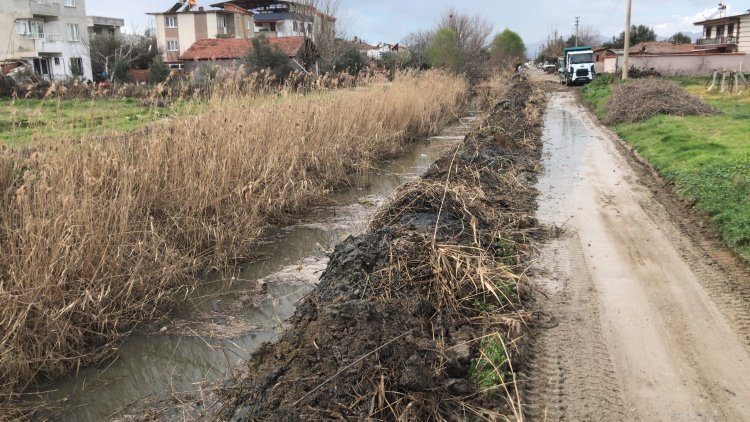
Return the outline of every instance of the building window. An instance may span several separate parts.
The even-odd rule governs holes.
[[[735,30],[735,26],[734,24],[730,24],[729,26],[728,24],[727,36],[732,37],[734,36]]]
[[[69,41],[74,42],[76,42],[80,40],[79,35],[79,28],[77,24],[69,24],[67,25],[68,29],[68,37]]]
[[[724,32],[725,26],[723,25],[719,25],[721,26],[717,26],[717,35],[716,33],[717,38],[721,38],[724,36]]]
[[[55,56],[54,61],[55,66],[59,66],[60,64],[60,58]]]
[[[276,30],[276,23],[270,23],[270,31],[275,32]]]
[[[64,0],[64,6],[69,7],[76,7],[76,5],[75,0]]]
[[[706,33],[705,37],[707,38],[711,38],[712,34],[712,27],[708,26],[706,28]]]
[[[83,63],[82,58],[81,58],[74,57],[70,58],[70,64],[71,74],[74,76],[83,76]]]
[[[165,26],[168,28],[176,28],[177,26],[177,17],[175,16],[166,16],[165,19]]]
[[[308,23],[307,26],[308,34],[312,35],[313,31],[313,25],[312,23]]]
[[[246,18],[246,29],[248,30],[252,30],[252,20],[248,18],[247,20]]]
[[[167,40],[167,51],[174,52],[179,51],[179,47],[178,42],[177,40]]]
[[[28,20],[18,20],[18,32],[21,38],[28,39],[42,39],[45,37],[45,33],[44,22],[40,21]]]
[[[296,21],[294,21],[293,24],[293,28],[294,32],[298,32],[299,30],[298,26],[298,22]]]

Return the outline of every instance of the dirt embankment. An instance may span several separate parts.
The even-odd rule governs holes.
[[[513,416],[520,413],[513,366],[524,344],[523,301],[529,291],[524,274],[531,249],[530,236],[537,226],[533,216],[536,192],[533,188],[541,152],[540,125],[544,97],[526,80],[515,78],[484,94],[492,98],[490,116],[459,148],[438,161],[422,179],[406,185],[377,213],[365,234],[345,240],[336,248],[329,266],[316,290],[300,303],[288,329],[277,342],[263,345],[249,360],[248,375],[232,393],[222,411],[222,418],[236,420],[307,420],[340,419],[418,420]]]

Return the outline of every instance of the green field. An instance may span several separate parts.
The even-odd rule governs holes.
[[[174,116],[185,107],[181,105],[174,105],[166,107],[152,107],[140,100],[134,99],[59,100],[22,100],[0,99],[0,142],[12,147],[26,145],[38,141],[59,139],[73,137],[79,137],[84,134],[93,135],[137,129],[162,118]]]
[[[705,88],[705,79],[681,78],[674,80],[691,92],[701,97],[709,104],[721,111],[720,115],[697,117],[657,116],[641,122],[613,125],[612,129],[635,148],[665,179],[674,182],[679,194],[694,203],[696,211],[707,214],[726,243],[750,261],[750,96],[707,94]],[[611,84],[593,83],[584,89],[582,95],[600,117],[606,116],[606,104],[611,92]]]

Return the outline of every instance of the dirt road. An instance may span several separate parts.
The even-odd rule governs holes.
[[[541,222],[560,235],[543,246],[537,268],[540,291],[538,302],[548,321],[533,341],[527,396],[529,420],[569,421],[614,420],[702,420],[731,421],[750,420],[750,358],[748,337],[750,316],[747,267],[720,251],[706,252],[707,245],[683,229],[693,223],[681,220],[674,209],[658,200],[660,194],[646,182],[648,177],[610,132],[598,125],[570,91],[552,93],[545,121],[545,173],[538,184],[541,194],[538,216]]]

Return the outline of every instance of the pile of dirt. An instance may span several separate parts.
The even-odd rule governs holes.
[[[537,223],[533,217],[536,191],[533,187],[541,153],[540,127],[544,96],[523,78],[504,79],[503,97],[492,104],[490,115],[479,129],[468,136],[462,145],[435,163],[423,178],[405,186],[375,215],[366,233],[347,239],[336,248],[318,287],[301,302],[287,329],[277,342],[264,344],[250,359],[246,376],[239,386],[229,389],[220,417],[234,421],[257,420],[293,421],[338,419],[417,420],[494,419],[521,413],[513,364],[524,354],[525,319],[529,316],[523,305],[529,289],[525,276]]]
[[[678,116],[699,115],[712,115],[718,113],[715,109],[705,103],[698,97],[691,94],[674,82],[660,78],[645,78],[617,85],[613,88],[613,92],[608,105],[608,113],[607,123],[614,123],[633,122],[647,119],[657,115],[674,115]]]

